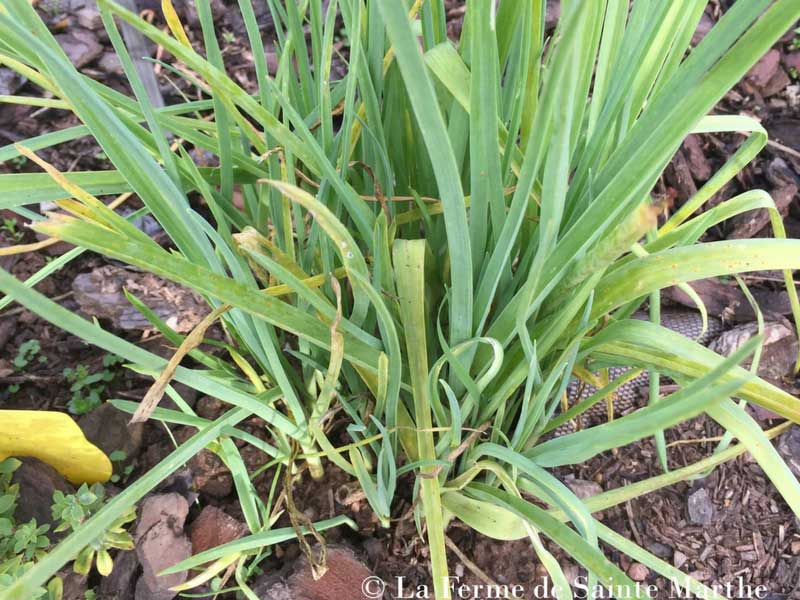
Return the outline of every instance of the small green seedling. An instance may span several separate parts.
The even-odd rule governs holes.
[[[104,534],[91,542],[79,552],[73,566],[75,572],[85,575],[89,573],[94,562],[100,575],[106,576],[112,571],[113,561],[109,553],[109,549],[133,550],[134,546],[132,536],[125,530],[125,525],[136,518],[135,507],[131,507],[128,511],[118,517]],[[101,483],[90,486],[84,484],[73,494],[65,494],[59,490],[53,493],[52,517],[59,522],[54,531],[58,532],[75,531],[104,505],[105,491]]]
[[[106,354],[103,359],[103,370],[96,373],[90,373],[89,368],[83,364],[79,364],[74,368],[64,368],[63,375],[71,385],[72,397],[68,403],[68,409],[73,414],[80,415],[88,413],[102,403],[102,395],[106,390],[107,386],[114,378],[116,374],[114,367],[123,360],[113,354]]]
[[[43,363],[47,361],[47,357],[43,355],[39,355],[41,347],[39,341],[34,339],[30,339],[22,343],[19,348],[16,356],[13,361],[13,365],[17,370],[21,370],[28,366],[38,354],[38,362]]]
[[[122,475],[114,474],[110,480],[113,483],[117,483],[121,481],[126,481],[134,469],[134,465],[130,464],[122,468]],[[123,463],[127,458],[127,454],[121,450],[116,450],[109,454],[109,459],[114,463]]]
[[[24,233],[18,229],[18,223],[16,219],[8,219],[4,218],[0,226],[0,230],[4,233],[6,238],[14,242],[19,242],[24,237]]]

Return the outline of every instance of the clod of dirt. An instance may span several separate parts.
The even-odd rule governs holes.
[[[748,81],[758,88],[762,89],[766,87],[777,72],[780,64],[781,55],[780,51],[776,49],[772,49],[763,57],[756,64],[748,73],[746,77]]]
[[[57,41],[76,68],[81,68],[89,64],[101,55],[103,49],[96,36],[93,32],[86,29],[74,28],[68,33],[56,35],[55,37]]]
[[[101,600],[133,600],[135,591],[136,579],[139,568],[139,563],[137,555],[135,551],[120,551],[115,555],[112,573],[101,579],[98,597]]]
[[[792,372],[797,354],[797,341],[792,327],[788,323],[780,322],[767,322],[764,327],[764,344],[758,371],[759,375],[773,382],[779,382],[785,376]],[[759,331],[756,322],[735,327],[719,336],[709,347],[716,352],[725,356],[729,356]],[[747,366],[751,363],[747,360],[743,365]]]
[[[600,485],[593,481],[580,479],[568,476],[564,481],[565,485],[580,499],[586,499],[592,496],[602,493],[603,489]]]
[[[715,510],[708,490],[704,488],[700,488],[688,495],[687,503],[687,507],[689,519],[692,523],[699,525],[709,525],[714,519]]]
[[[183,531],[183,527],[189,507],[185,498],[177,493],[151,495],[143,501],[141,506],[135,534],[136,554],[142,566],[142,574],[136,585],[135,596],[137,600],[172,600],[178,593],[168,589],[187,581],[188,571],[159,576],[159,572],[191,556],[191,543]]]
[[[129,330],[150,329],[151,325],[128,301],[123,291],[125,288],[145,303],[163,320],[175,330],[182,333],[188,332],[209,312],[208,307],[197,294],[181,286],[164,280],[150,273],[144,273],[107,264],[90,272],[78,275],[73,282],[72,287],[76,300],[85,314],[102,319],[110,319],[116,327]]]
[[[35,458],[29,457],[19,458],[22,463],[14,473],[12,483],[19,483],[19,497],[14,516],[18,522],[25,522],[35,518],[38,525],[47,524],[53,524],[51,507],[53,499],[53,494],[57,489],[67,494],[74,493],[74,489],[54,468]],[[53,539],[52,534],[47,534]]]
[[[262,600],[364,600],[368,598],[362,591],[362,583],[372,576],[371,572],[355,555],[351,550],[343,547],[329,546],[327,550],[327,571],[323,577],[314,581],[306,556],[301,556],[290,568],[290,572],[283,576],[265,576],[256,581],[253,587],[254,593]]]
[[[227,404],[216,398],[208,396],[202,396],[197,402],[196,410],[198,415],[209,420],[214,420],[221,416],[226,409]]]
[[[0,95],[13,95],[25,84],[27,80],[16,72],[6,67],[0,67]]]
[[[193,457],[187,464],[192,474],[194,486],[196,490],[213,498],[225,498],[233,491],[233,481],[231,473],[218,456],[207,449],[203,449]],[[187,427],[176,429],[174,434],[178,443],[182,443],[193,435],[194,429]]]
[[[243,535],[247,530],[246,526],[217,507],[208,505],[204,507],[202,511],[190,526],[190,536],[193,554],[197,554],[214,547],[234,541]]]
[[[116,408],[111,404],[105,403],[85,415],[79,420],[78,424],[87,439],[107,454],[120,450],[125,453],[126,457],[124,463],[129,463],[139,453],[142,443],[143,423],[129,424],[129,416]],[[123,463],[117,463],[121,467]]]

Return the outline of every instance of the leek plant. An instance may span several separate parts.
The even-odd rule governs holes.
[[[111,0],[98,0],[103,20],[135,95],[126,96],[76,71],[27,0],[4,0],[0,7],[0,63],[17,71],[47,94],[54,109],[73,111],[83,124],[0,148],[0,161],[29,156],[45,173],[0,175],[0,206],[29,218],[35,231],[76,246],[24,283],[1,271],[2,306],[17,301],[45,319],[126,360],[128,367],[157,380],[145,405],[113,401],[140,417],[197,427],[197,434],[108,503],[10,587],[10,598],[26,598],[172,471],[205,446],[216,451],[231,469],[250,535],[177,564],[171,571],[211,564],[218,571],[233,565],[240,590],[272,543],[351,522],[345,517],[275,530],[272,506],[254,487],[233,439],[256,445],[291,476],[302,464],[317,478],[332,464],[356,478],[382,524],[389,526],[398,477],[413,473],[417,525],[429,545],[436,598],[448,597],[444,528],[454,518],[495,539],[527,538],[564,598],[571,598],[567,579],[542,538],[561,547],[587,569],[592,584],[608,585],[632,598],[644,593],[601,551],[601,541],[706,598],[721,596],[601,524],[592,513],[696,475],[749,451],[796,513],[800,515],[800,486],[768,440],[788,425],[765,433],[744,409],[753,402],[793,422],[800,422],[800,401],[738,365],[759,347],[758,337],[727,359],[652,322],[633,320],[630,315],[662,288],[704,278],[766,269],[783,271],[797,318],[800,314],[791,271],[800,267],[800,241],[788,240],[769,194],[753,190],[697,212],[766,145],[765,129],[749,117],[709,114],[715,105],[800,16],[798,0],[739,0],[695,48],[690,43],[708,0],[563,0],[557,30],[545,33],[545,0],[468,0],[461,39],[447,40],[444,0],[265,0],[274,23],[278,71],[271,76],[251,0],[238,0],[252,54],[258,90],[245,91],[227,74],[208,0],[195,0],[204,39],[190,42],[169,0],[163,2],[168,28],[159,29]],[[33,290],[33,285],[88,249],[194,289],[207,301],[212,315],[189,336],[177,334],[134,296],[129,299],[179,351],[170,363],[65,309]],[[561,403],[570,380],[616,364],[670,375],[681,388],[630,416],[564,436],[549,435],[557,426],[612,395],[616,382],[606,380],[602,392],[564,413]],[[650,192],[687,134],[743,132],[742,146],[716,174],[668,220]],[[666,470],[659,476],[580,501],[550,471],[653,435]],[[154,107],[118,31],[125,22],[170,53],[165,72],[187,81],[201,99]],[[705,413],[736,439],[697,464],[668,472],[663,430]],[[60,174],[35,152],[84,136],[93,137],[114,166],[106,171]],[[758,209],[770,211],[775,238],[698,243],[708,229],[736,215]],[[171,241],[163,248],[113,209],[132,192],[159,222]],[[224,401],[229,410],[214,422],[198,417],[169,384],[173,379]],[[200,348],[204,330],[217,318],[226,335],[211,353]],[[236,427],[250,416],[260,417],[269,434],[266,442]],[[54,200],[62,210],[42,217],[24,206]],[[215,155],[218,167],[196,166],[190,149]],[[154,407],[163,392],[175,399],[180,411]],[[332,415],[346,416],[347,428],[331,431]],[[334,62],[346,65],[346,75],[334,80]],[[111,206],[96,199],[117,195]]]

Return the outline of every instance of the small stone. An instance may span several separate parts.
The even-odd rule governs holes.
[[[94,33],[88,30],[75,28],[68,33],[56,35],[56,40],[62,48],[76,68],[81,68],[87,65],[100,56],[103,50]]]
[[[709,525],[713,520],[715,511],[708,490],[704,488],[700,488],[689,495],[687,504],[689,520],[693,523],[699,525]]]
[[[229,495],[233,489],[233,481],[231,473],[218,456],[209,450],[203,449],[190,459],[187,465],[191,472],[195,489],[213,498],[223,498]],[[175,435],[177,442],[182,443],[192,436],[194,429],[185,427],[176,430]]]
[[[97,30],[103,27],[102,20],[99,9],[95,6],[88,6],[79,10],[76,15],[77,17],[78,24],[82,27],[89,30]]]
[[[120,60],[117,54],[113,52],[105,52],[100,58],[98,62],[98,67],[105,72],[114,75],[123,75],[124,71]]]
[[[779,67],[776,72],[766,85],[762,89],[762,95],[766,98],[776,95],[786,89],[791,83],[791,79],[784,69]]]
[[[685,565],[688,560],[688,558],[685,554],[681,552],[676,550],[673,555],[673,564],[676,568],[681,569]]]
[[[601,486],[593,481],[567,477],[564,482],[567,487],[580,499],[586,499],[601,493],[603,490]]]
[[[15,71],[6,67],[0,67],[0,95],[13,95],[23,86],[24,86],[27,80]]]
[[[211,548],[231,542],[242,536],[247,530],[246,526],[217,507],[208,505],[204,507],[200,514],[192,523],[190,529],[190,536],[192,547],[192,553],[196,555]]]
[[[627,571],[628,575],[633,581],[638,582],[643,582],[646,580],[650,573],[649,569],[646,566],[639,563],[633,563]]]
[[[163,576],[157,575],[163,570],[191,556],[191,543],[182,530],[189,508],[186,498],[176,493],[151,495],[142,502],[136,529],[135,539],[137,556],[142,566],[142,574],[136,585],[135,596],[137,600],[170,600],[178,594],[169,589],[187,581],[188,571],[183,571]]]
[[[665,545],[658,542],[653,542],[647,545],[647,549],[653,554],[658,557],[662,559],[667,560],[673,555],[672,549]]]
[[[765,87],[776,73],[779,67],[781,56],[780,50],[772,49],[763,57],[756,64],[748,73],[746,77],[752,84],[759,88]]]

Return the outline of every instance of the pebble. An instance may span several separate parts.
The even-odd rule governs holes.
[[[708,489],[701,488],[689,494],[687,504],[689,520],[693,523],[699,525],[708,525],[713,521],[715,512]]]
[[[646,580],[650,573],[649,569],[646,566],[639,563],[633,563],[628,570],[628,575],[633,581],[638,582],[643,582]]]
[[[74,28],[69,33],[56,35],[55,38],[73,64],[77,68],[81,68],[87,65],[99,57],[103,53],[103,48],[92,31],[86,29]]]
[[[567,477],[564,482],[571,491],[580,499],[586,499],[601,493],[603,490],[601,486],[593,481],[580,479],[571,478]]]
[[[170,600],[178,594],[169,589],[187,581],[188,571],[183,571],[163,576],[157,575],[163,570],[191,556],[191,543],[183,531],[183,526],[190,507],[184,497],[176,493],[152,495],[141,503],[135,538],[137,556],[142,566],[142,574],[137,582],[135,594],[137,600]]]
[[[239,538],[247,531],[247,527],[242,523],[215,506],[207,505],[192,523],[190,529],[190,538],[192,546],[192,553],[197,554],[220,545],[226,544]]]

